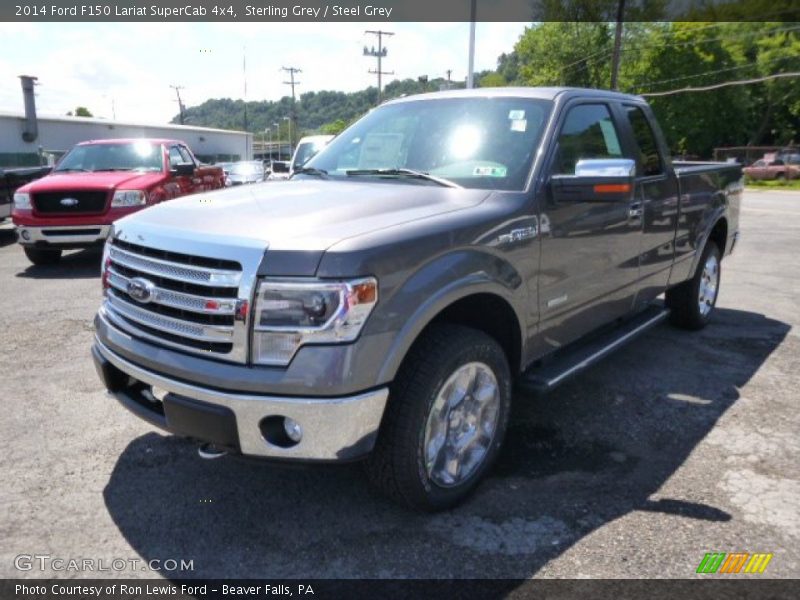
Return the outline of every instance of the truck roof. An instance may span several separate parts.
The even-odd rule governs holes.
[[[644,99],[639,96],[607,90],[571,87],[495,87],[493,88],[481,88],[450,90],[437,92],[432,92],[402,97],[386,102],[386,104],[420,100],[432,100],[446,98],[479,97],[510,97],[531,98],[553,100],[562,95],[571,96],[579,96],[606,97],[610,99],[625,100],[635,100],[640,102]]]
[[[176,139],[158,138],[118,138],[114,139],[102,139],[88,140],[81,142],[75,145],[106,144],[110,144],[131,143],[142,142],[156,144],[167,144],[178,143],[185,144],[185,142]]]

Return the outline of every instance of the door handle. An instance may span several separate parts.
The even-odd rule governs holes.
[[[642,203],[638,202],[630,204],[629,209],[629,219],[641,219],[643,215],[643,210]]]

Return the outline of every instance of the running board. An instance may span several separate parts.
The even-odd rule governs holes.
[[[610,330],[593,337],[585,343],[577,342],[560,350],[549,360],[541,365],[531,368],[523,374],[518,382],[519,389],[535,393],[546,393],[572,376],[593,365],[612,352],[666,319],[670,311],[662,306],[653,306],[627,320]]]

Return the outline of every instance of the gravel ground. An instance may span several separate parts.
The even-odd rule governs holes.
[[[663,324],[545,398],[516,397],[513,424],[497,468],[470,501],[453,511],[433,516],[410,514],[370,490],[358,465],[286,467],[240,459],[200,460],[192,443],[161,434],[105,396],[91,363],[92,317],[100,301],[98,252],[71,252],[58,267],[30,267],[7,226],[0,228],[0,315],[3,412],[0,424],[4,450],[0,459],[0,577],[90,577],[97,574],[15,569],[15,556],[30,553],[64,558],[193,560],[194,571],[165,573],[171,577],[692,577],[705,552],[774,552],[764,577],[800,577],[800,432],[797,404],[800,381],[800,193],[750,191],[745,196],[740,247],[723,265],[722,289],[714,321],[701,333],[687,333]],[[138,566],[100,576],[161,577]]]

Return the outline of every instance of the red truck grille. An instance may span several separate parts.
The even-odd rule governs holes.
[[[107,191],[64,191],[62,192],[41,192],[32,194],[33,204],[37,212],[44,214],[84,214],[101,213],[105,211],[108,195]]]

